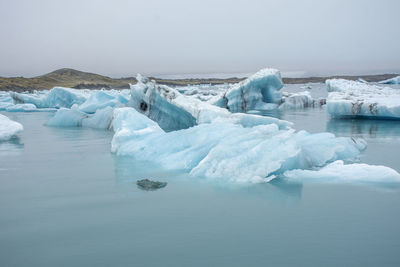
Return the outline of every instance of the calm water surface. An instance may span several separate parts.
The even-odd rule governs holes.
[[[51,128],[42,125],[53,114],[49,113],[3,113],[26,127],[16,140],[0,143],[0,266],[268,266],[283,265],[306,266],[400,266],[400,193],[398,188],[380,188],[355,185],[291,184],[278,181],[271,184],[239,185],[216,184],[192,178],[181,172],[166,172],[155,166],[112,155],[110,151],[112,132],[75,128]],[[388,165],[400,172],[400,123],[391,121],[345,121],[329,120],[324,109],[311,109],[304,111],[293,111],[278,115],[283,118],[295,122],[297,128],[312,132],[329,131],[341,136],[354,136],[366,138],[369,147],[362,157],[363,162]],[[141,178],[151,178],[168,182],[168,186],[161,190],[149,192],[139,190],[134,182]]]

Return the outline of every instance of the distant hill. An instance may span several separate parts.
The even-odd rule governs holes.
[[[31,78],[17,77],[5,78],[0,76],[0,90],[11,90],[16,91],[49,89],[58,86],[76,88],[80,89],[81,88],[97,89],[102,88],[129,88],[129,83],[136,83],[136,79],[132,78],[123,79],[116,79],[92,73],[84,72],[72,69],[63,68],[49,73],[47,74]]]
[[[5,91],[16,91],[37,90],[50,89],[57,86],[67,87],[81,89],[86,88],[90,89],[113,88],[118,89],[129,88],[129,83],[134,84],[136,83],[136,79],[132,77],[116,79],[92,73],[79,71],[73,69],[63,68],[44,75],[31,78],[17,77],[0,77],[0,90]],[[381,75],[344,76],[324,77],[294,78],[283,78],[284,83],[294,84],[298,83],[319,82],[323,82],[329,78],[343,78],[353,80],[361,78],[369,82],[374,82],[392,78],[399,75],[397,74],[383,74]],[[173,86],[181,86],[189,84],[195,85],[198,84],[212,84],[235,83],[245,79],[243,78],[234,78],[222,79],[166,79],[152,78],[158,83]]]

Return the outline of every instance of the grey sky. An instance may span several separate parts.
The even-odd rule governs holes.
[[[400,0],[368,0],[305,1],[208,0],[188,1],[180,0],[88,1],[62,0],[0,0],[0,76],[32,76],[46,73],[61,67],[69,67],[111,76],[131,76],[138,72],[146,74],[252,72],[264,67],[274,67],[286,71],[305,71],[309,74],[400,72]]]

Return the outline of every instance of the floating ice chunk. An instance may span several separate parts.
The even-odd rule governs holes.
[[[114,112],[113,126],[115,133],[112,142],[112,152],[121,155],[130,155],[139,160],[152,161],[157,163],[168,169],[183,169],[189,171],[192,175],[233,181],[250,182],[269,181],[274,175],[279,174],[289,169],[320,166],[338,159],[351,160],[357,157],[364,146],[348,138],[336,138],[331,134],[310,134],[303,131],[297,133],[293,130],[280,130],[277,124],[260,125],[245,127],[241,124],[232,123],[228,120],[214,121],[210,123],[201,124],[187,129],[169,132],[165,132],[153,121],[131,108],[117,108]]]
[[[400,76],[398,76],[393,78],[385,80],[378,82],[381,84],[400,84]]]
[[[68,127],[85,127],[101,129],[109,129],[111,125],[112,118],[113,112],[113,108],[109,107],[104,107],[106,108],[98,110],[93,114],[88,114],[81,111],[76,107],[78,106],[74,106],[70,109],[62,108],[58,110],[54,116],[46,123],[47,126]]]
[[[292,123],[274,118],[254,115],[237,113],[233,114],[227,110],[179,93],[176,89],[163,85],[159,85],[154,82],[142,77],[139,74],[137,78],[138,83],[131,86],[131,96],[130,105],[156,122],[164,129],[168,131],[173,130],[188,128],[197,124],[210,123],[215,120],[225,119],[235,123],[253,126],[257,124],[267,124],[274,123],[283,128],[291,127]]]
[[[55,114],[46,124],[48,126],[69,127],[75,127],[82,126],[82,121],[83,119],[88,117],[89,115],[85,113],[80,111],[75,107],[71,109],[64,108],[60,108]]]
[[[35,105],[33,104],[18,104],[14,105],[11,105],[6,107],[5,110],[9,112],[28,112],[37,111],[37,109]]]
[[[29,94],[12,92],[11,95],[16,103],[27,103],[34,104],[38,108],[58,108],[63,107],[70,108],[74,104],[81,104],[86,101],[88,94],[83,91],[78,90],[69,88],[55,87],[46,94]]]
[[[112,124],[113,112],[113,108],[109,106],[102,109],[98,109],[95,113],[90,115],[82,120],[82,127],[86,127],[98,129],[110,129]]]
[[[313,99],[309,91],[302,91],[304,92],[294,93],[283,93],[282,101],[283,103],[278,107],[281,109],[301,109],[309,107],[319,107],[325,104],[326,100],[322,98],[317,100]]]
[[[333,79],[326,81],[327,90],[330,92],[327,101],[327,110],[330,115],[336,117],[363,117],[386,118],[400,118],[400,90],[361,83],[354,81],[350,81],[342,79]]]
[[[5,110],[10,107],[14,105],[13,103],[7,102],[0,102],[0,110]]]
[[[245,112],[249,110],[256,109],[256,106],[263,102],[266,103],[273,103],[278,104],[281,99],[281,95],[279,91],[283,86],[280,73],[277,69],[262,69],[245,80],[232,86],[232,88],[228,90],[225,96],[227,104],[227,108],[232,112]]]
[[[0,92],[0,103],[13,103],[13,100],[11,96],[10,97],[10,93],[6,92]]]
[[[87,113],[92,113],[96,112],[96,110],[105,108],[106,107],[113,107],[121,103],[121,104],[125,104],[129,101],[128,100],[122,96],[116,95],[114,96],[103,91],[97,91],[92,94],[81,106],[80,104],[79,110],[80,110]]]
[[[17,134],[22,131],[23,131],[23,125],[10,119],[7,116],[0,114],[0,141],[5,141],[10,139]]]
[[[228,84],[214,85],[202,84],[200,85],[190,85],[182,87],[175,87],[179,92],[187,96],[190,96],[199,100],[215,105],[222,107],[226,107],[226,99],[223,99],[223,97],[226,92],[231,86]]]
[[[345,165],[342,160],[338,160],[318,170],[301,170],[299,169],[286,171],[283,176],[292,181],[327,183],[396,183],[400,183],[400,174],[396,171],[388,167],[382,166],[369,165],[360,163],[356,163]]]
[[[131,95],[130,106],[143,113],[151,119],[158,122],[158,123],[163,129],[172,130],[186,128],[196,125],[196,118],[182,107],[176,104],[180,102],[176,100],[181,94],[176,90],[164,85],[159,85],[154,82],[147,79],[138,74],[137,77],[137,84],[131,85]],[[187,97],[188,104],[196,100]]]
[[[358,78],[357,81],[363,83],[367,83],[365,84],[369,83],[365,80],[361,78]]]

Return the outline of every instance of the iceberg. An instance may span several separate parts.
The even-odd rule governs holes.
[[[239,112],[245,112],[256,109],[261,110],[266,109],[270,109],[272,103],[276,109],[281,100],[281,95],[279,91],[283,85],[279,70],[273,69],[263,69],[241,82],[232,85],[226,84],[213,86],[209,85],[188,86],[184,87],[178,87],[179,92],[187,96],[191,96],[201,101],[220,107],[225,108],[234,113]]]
[[[6,108],[11,106],[14,105],[13,99],[12,98],[8,92],[0,92],[0,110],[6,110]]]
[[[400,84],[400,76],[399,76],[389,79],[378,82],[378,83],[383,84]]]
[[[10,139],[17,134],[22,131],[23,131],[23,125],[10,119],[7,116],[0,114],[0,141],[6,141]]]
[[[226,107],[232,112],[245,112],[249,110],[262,109],[263,103],[270,103],[279,104],[282,97],[279,90],[283,87],[281,76],[279,70],[273,69],[262,69],[242,82],[235,84],[226,92],[224,98],[226,103]]]
[[[111,129],[112,125],[113,113],[113,108],[109,106],[102,109],[98,109],[94,114],[91,114],[87,117],[82,120],[82,127],[86,127],[96,129]]]
[[[5,110],[10,107],[14,105],[13,103],[7,102],[0,102],[0,111]]]
[[[113,112],[113,108],[107,107],[98,110],[93,114],[88,114],[83,112],[79,110],[75,104],[71,109],[63,108],[59,109],[56,113],[46,124],[47,126],[64,127],[86,127],[98,129],[110,129],[111,125],[112,118]]]
[[[393,89],[388,87],[381,87],[374,85],[366,84],[355,81],[351,81],[342,79],[332,79],[326,81],[326,86],[329,93],[327,100],[327,110],[330,115],[334,117],[356,117],[391,118],[400,119],[400,90]]]
[[[320,107],[325,104],[326,104],[326,99],[322,98],[318,99],[313,99],[309,91],[302,91],[304,92],[294,93],[290,93],[284,92],[283,95],[282,100],[282,104],[278,107],[281,109],[301,109],[311,107]]]
[[[230,84],[214,85],[201,84],[196,86],[190,85],[182,87],[175,87],[179,92],[187,96],[190,96],[204,102],[210,103],[210,104],[222,107],[226,107],[226,103],[223,98],[223,97],[226,92],[230,87]]]
[[[287,171],[282,176],[291,181],[329,183],[377,183],[381,184],[390,183],[400,183],[400,174],[396,171],[388,167],[382,166],[371,165],[360,163],[356,163],[345,165],[342,160],[338,160],[318,170],[303,170],[299,169]]]
[[[38,108],[59,108],[63,107],[68,108],[75,104],[79,105],[85,102],[88,96],[88,94],[82,91],[76,89],[59,87],[55,87],[46,94],[30,94],[11,92],[10,94],[13,99],[16,103],[24,104],[25,103],[34,105]]]
[[[263,124],[269,124],[273,123],[278,125],[282,128],[292,127],[292,123],[274,118],[270,117],[239,113],[232,113],[225,109],[182,94],[176,89],[163,85],[156,84],[155,82],[138,75],[137,78],[137,84],[131,85],[131,98],[128,105],[134,108],[159,124],[161,128],[167,131],[185,129],[203,123],[210,123],[214,121],[228,120],[233,123],[240,124],[246,127]]]
[[[247,127],[224,120],[201,124],[190,128],[171,132],[166,132],[154,121],[130,107],[114,109],[114,119],[112,123],[115,132],[112,142],[111,151],[119,155],[132,156],[138,160],[155,162],[167,169],[181,169],[189,171],[191,175],[205,177],[212,179],[221,178],[229,181],[244,182],[266,182],[287,170],[299,168],[310,168],[327,164],[336,160],[343,160],[350,161],[356,159],[365,146],[364,141],[347,138],[337,138],[332,134],[327,133],[317,134],[311,134],[304,131],[296,132],[292,129],[279,129],[278,125],[273,123],[265,125],[261,124]]]
[[[10,105],[6,107],[5,108],[6,111],[11,112],[28,112],[37,111],[37,109],[35,105],[31,104],[17,104],[15,105]]]
[[[79,110],[80,110],[86,113],[95,113],[97,109],[102,109],[106,107],[113,107],[118,105],[119,104],[125,104],[129,101],[128,100],[122,96],[118,95],[114,96],[103,91],[97,91],[90,95],[88,99],[82,104],[79,106]]]

